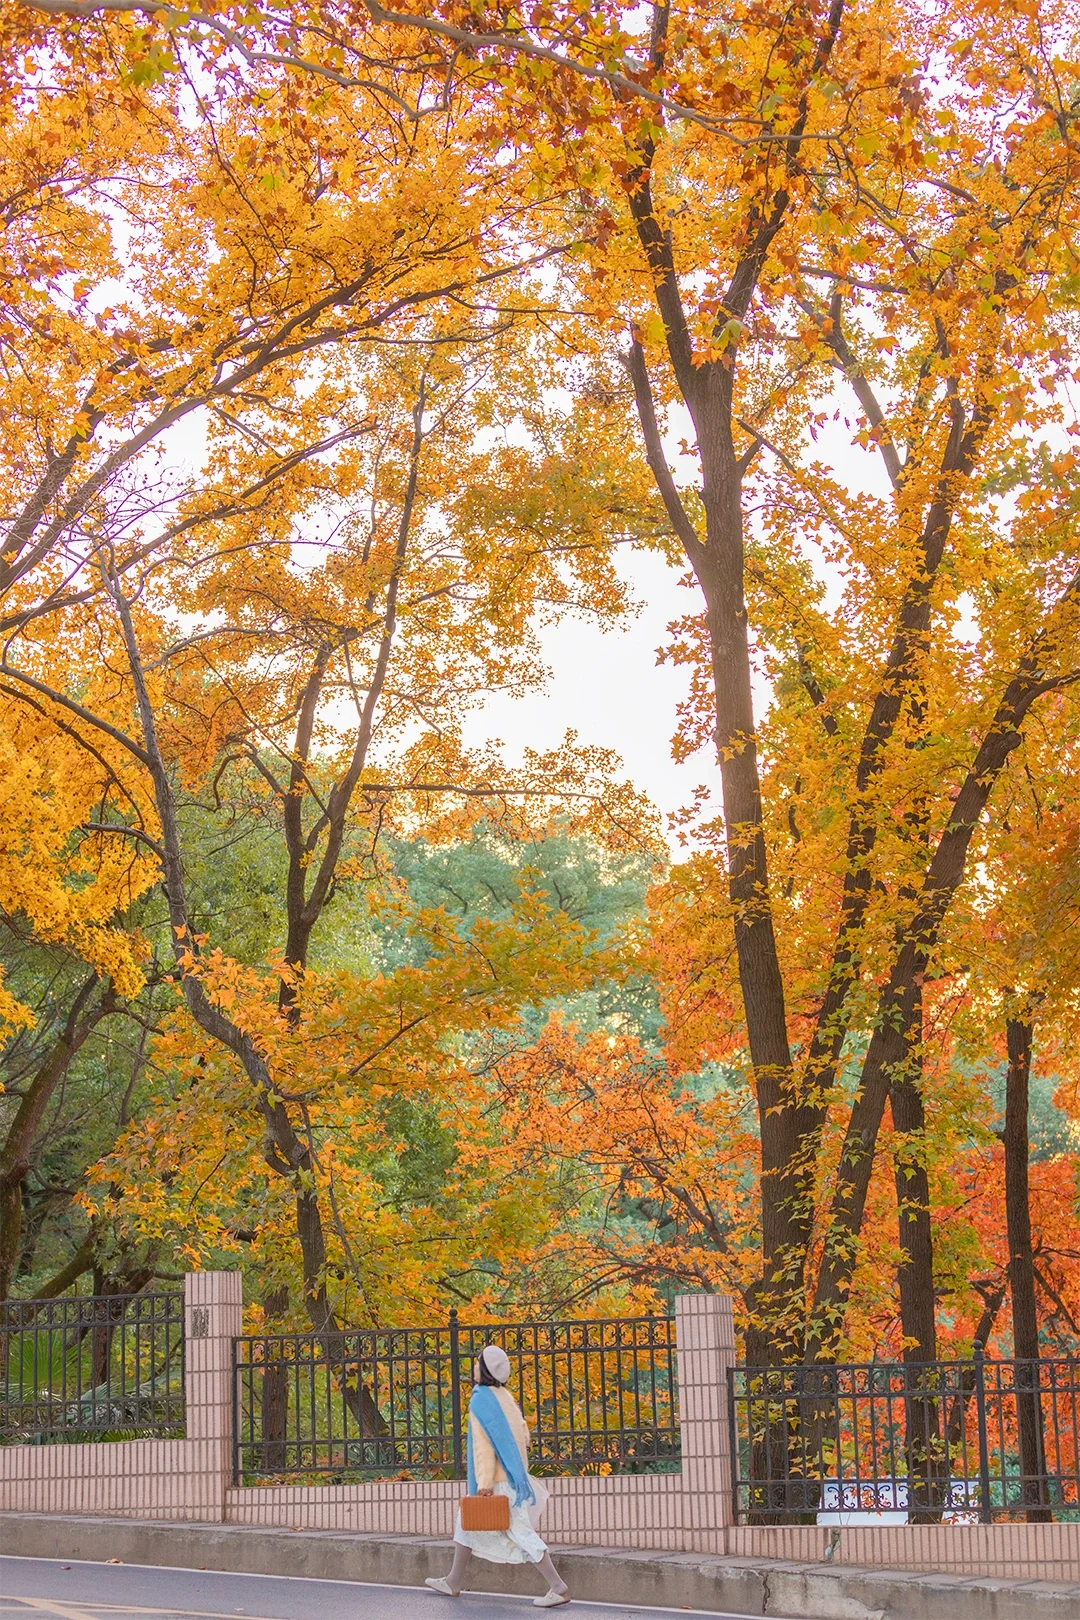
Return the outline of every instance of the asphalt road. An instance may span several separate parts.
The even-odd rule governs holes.
[[[525,1615],[540,1614],[527,1598],[465,1593],[455,1601],[424,1589],[143,1566],[0,1557],[0,1620],[525,1620]],[[596,1620],[648,1620],[689,1611],[574,1602],[570,1607],[584,1618],[589,1611]]]

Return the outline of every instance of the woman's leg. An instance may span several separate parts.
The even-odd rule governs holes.
[[[545,1552],[544,1556],[539,1562],[537,1566],[540,1571],[548,1582],[549,1590],[561,1594],[567,1592],[567,1585],[558,1573],[552,1561],[550,1552]]]
[[[465,1545],[455,1542],[454,1547],[454,1556],[451,1568],[446,1577],[448,1584],[456,1591],[461,1592],[464,1576],[470,1557],[470,1549]]]
[[[471,1550],[461,1543],[454,1541],[454,1556],[450,1570],[445,1577],[427,1577],[424,1584],[444,1595],[459,1596],[461,1589]]]

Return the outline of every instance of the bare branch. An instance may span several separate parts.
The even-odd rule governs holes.
[[[97,822],[87,822],[82,824],[84,830],[128,836],[145,845],[163,862],[165,858],[163,845],[139,828],[119,823]]]
[[[77,702],[9,664],[5,655],[0,662],[0,669],[5,677],[17,681],[73,714],[83,721],[110,736],[148,768],[151,764],[150,756],[133,739]]]
[[[648,371],[641,342],[635,337],[623,359],[632,381],[648,462],[673,528],[689,558],[700,557],[704,547],[684,507],[663,450]]]

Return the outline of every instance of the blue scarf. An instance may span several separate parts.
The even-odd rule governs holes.
[[[514,1501],[516,1506],[535,1501],[535,1493],[529,1480],[526,1464],[512,1433],[505,1413],[492,1386],[476,1385],[473,1390],[470,1405],[470,1417],[474,1416],[486,1433],[507,1478],[515,1492]],[[476,1495],[476,1481],[474,1468],[472,1427],[470,1422],[467,1429],[467,1471],[469,1495]]]

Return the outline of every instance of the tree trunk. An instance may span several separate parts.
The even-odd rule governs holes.
[[[301,1185],[296,1198],[296,1216],[303,1261],[305,1299],[310,1320],[322,1343],[325,1362],[338,1382],[345,1408],[353,1417],[361,1437],[371,1437],[380,1442],[373,1448],[362,1445],[361,1452],[372,1467],[394,1459],[379,1439],[388,1432],[388,1426],[369,1388],[363,1383],[359,1363],[350,1364],[346,1357],[347,1339],[332,1310],[326,1285],[326,1242],[318,1196]],[[314,1178],[310,1152],[304,1147],[299,1167]]]
[[[91,999],[99,981],[96,971],[85,981],[76,994],[61,1031],[24,1090],[0,1152],[0,1301],[8,1298],[22,1250],[23,1181],[30,1166],[33,1148],[47,1105],[77,1052],[100,1020],[116,1009],[116,1000],[110,984],[95,1004]]]
[[[1066,610],[1080,593],[1079,575],[1068,583],[1030,642],[1004,692],[957,797],[925,873],[914,919],[896,934],[896,956],[888,981],[879,994],[877,1015],[845,1133],[814,1298],[810,1355],[819,1362],[833,1359],[856,1259],[880,1125],[888,1099],[890,1076],[905,1063],[906,1052],[903,1031],[910,1027],[912,994],[927,967],[945,917],[965,873],[970,844],[997,780],[1022,737],[1021,729],[1034,700],[1051,688],[1042,671],[1054,652]]]
[[[93,1266],[97,1231],[92,1223],[90,1229],[75,1253],[63,1268],[44,1284],[39,1285],[35,1291],[35,1299],[45,1300],[59,1297]]]
[[[127,1381],[118,1367],[115,1378],[113,1371],[113,1352],[116,1334],[125,1319],[128,1301],[143,1290],[153,1277],[157,1245],[151,1245],[143,1261],[134,1265],[132,1269],[109,1273],[96,1264],[92,1266],[93,1295],[97,1302],[94,1325],[89,1328],[91,1355],[91,1390],[104,1392],[99,1401],[95,1393],[94,1405],[95,1414],[106,1409],[117,1391],[126,1387]],[[142,1369],[134,1368],[136,1385],[142,1374]]]
[[[894,1128],[906,1139],[897,1156],[896,1183],[900,1250],[902,1257],[899,1273],[901,1323],[904,1341],[903,1360],[907,1363],[925,1363],[937,1360],[933,1246],[928,1175],[922,1153],[925,1136],[925,1109],[920,1087],[912,1073],[894,1079],[889,1089]]]
[[[15,1275],[21,1251],[21,1229],[23,1193],[21,1176],[0,1172],[0,1302],[9,1297],[11,1283]]]
[[[269,1347],[264,1361],[261,1391],[261,1466],[264,1473],[279,1473],[285,1471],[288,1409],[288,1370],[286,1361]],[[265,1330],[269,1335],[279,1331],[288,1303],[288,1287],[283,1285],[267,1294],[264,1301]]]
[[[723,396],[730,384],[714,375],[695,413],[702,459],[707,544],[694,563],[706,599],[716,708],[716,747],[721,769],[728,875],[739,979],[754,1074],[761,1147],[762,1248],[763,1270],[757,1298],[757,1322],[748,1329],[747,1361],[790,1361],[799,1359],[803,1327],[805,1266],[811,1232],[811,1206],[800,1149],[807,1132],[795,1099],[783,983],[772,915],[752,693],[748,619],[744,598],[744,548],[740,474],[730,441],[730,404]]]
[[[1009,1255],[1008,1269],[1013,1325],[1017,1414],[1021,1477],[1021,1497],[1028,1521],[1049,1522],[1052,1516],[1048,1505],[1043,1418],[1039,1388],[1039,1342],[1029,1190],[1029,1087],[1033,1029],[1030,1021],[1010,1017],[1007,1022],[1008,1060],[1004,1135],[1006,1217]]]
[[[908,1394],[905,1404],[909,1515],[914,1523],[940,1522],[943,1501],[940,1403],[935,1394],[936,1370],[926,1365],[937,1360],[935,1295],[929,1183],[925,1160],[925,1110],[921,1086],[922,1004],[921,986],[915,984],[909,1010],[910,1023],[905,1033],[908,1058],[903,1068],[894,1073],[890,1087],[890,1103],[894,1126],[899,1136],[895,1172],[901,1262],[898,1273],[903,1348]]]
[[[91,1386],[95,1391],[108,1384],[113,1334],[114,1308],[110,1299],[105,1305],[100,1303],[96,1308],[101,1318],[91,1331]],[[110,1293],[109,1280],[100,1268],[96,1265],[93,1269],[92,1286],[93,1297],[100,1302]]]

